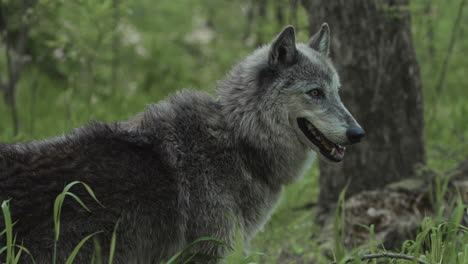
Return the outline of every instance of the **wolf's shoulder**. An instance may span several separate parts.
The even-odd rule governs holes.
[[[174,95],[165,100],[160,102],[156,104],[153,104],[148,107],[147,111],[156,116],[164,118],[174,118],[175,113],[180,117],[189,115],[193,117],[196,116],[202,116],[204,117],[210,114],[215,114],[219,112],[219,104],[215,98],[211,95],[209,93],[187,89],[179,91]]]
[[[217,99],[208,93],[186,89],[180,91],[163,101],[153,104],[148,105],[146,110],[142,113],[129,121],[132,126],[147,131],[152,130],[183,133],[188,132],[195,133],[199,130],[212,129],[220,129],[223,125],[223,119],[220,112],[221,107]]]

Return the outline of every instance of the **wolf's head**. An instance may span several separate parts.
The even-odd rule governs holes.
[[[290,26],[285,28],[269,45],[259,49],[236,67],[221,84],[218,91],[228,123],[232,124],[240,136],[247,137],[257,142],[272,140],[276,137],[294,138],[299,143],[315,150],[329,160],[337,162],[343,160],[346,145],[359,142],[365,134],[363,130],[343,104],[339,95],[340,83],[338,75],[328,56],[329,51],[330,33],[328,25],[323,23],[319,32],[312,37],[308,44],[296,43],[294,28]]]

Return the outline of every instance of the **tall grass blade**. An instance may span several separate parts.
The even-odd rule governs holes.
[[[64,194],[67,195],[75,199],[75,201],[77,201],[86,211],[90,212],[91,210],[83,203],[81,199],[80,199],[74,194],[70,192],[68,192]]]
[[[81,199],[74,194],[68,191],[74,186],[78,184],[84,186],[90,196],[99,204],[103,206],[101,202],[97,198],[91,188],[86,184],[80,181],[73,181],[64,187],[63,191],[59,194],[55,200],[54,205],[54,234],[55,232],[54,238],[54,242],[53,257],[52,264],[56,264],[57,252],[57,243],[59,239],[60,235],[60,219],[62,207],[66,196],[70,196],[82,206],[85,210],[90,211],[90,209],[83,203]]]
[[[72,264],[74,260],[79,252],[79,251],[86,241],[88,240],[95,235],[102,232],[103,231],[99,231],[89,235],[81,240],[79,243],[74,249],[71,254],[67,259],[65,263],[66,264]]]
[[[102,251],[100,243],[98,240],[99,239],[95,239],[97,238],[93,239],[94,245],[94,250],[92,258],[92,264],[103,264],[102,255]]]
[[[7,231],[6,228],[0,232],[0,237],[2,237],[6,232]],[[16,225],[18,221],[16,221],[12,224],[12,228]]]
[[[15,264],[19,263],[19,260],[23,251],[21,248],[20,249],[16,255],[14,260],[13,264]]]
[[[21,245],[16,245],[16,247],[17,247],[24,252],[30,257],[32,264],[36,264],[36,262],[31,253],[28,249]]]
[[[4,215],[4,220],[6,235],[6,263],[12,263],[14,256],[13,236],[12,225],[11,214],[9,208],[9,200],[5,200],[7,201],[3,201],[1,206],[3,215]]]
[[[4,253],[2,252],[4,252],[7,250],[7,246],[2,247],[4,248],[0,248],[0,255]]]
[[[342,242],[343,240],[343,236],[345,228],[345,196],[349,183],[343,189],[339,196],[336,207],[334,217],[334,222],[333,227],[334,235],[335,251],[334,255],[336,263],[340,261],[346,256],[346,250]]]
[[[117,231],[119,224],[120,221],[117,221],[116,226],[115,224],[114,230],[112,234],[110,249],[109,256],[109,260],[108,264],[112,264],[115,252],[117,236]]]

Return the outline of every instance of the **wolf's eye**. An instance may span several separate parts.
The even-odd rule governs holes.
[[[314,98],[315,98],[319,99],[324,97],[323,91],[321,89],[315,88],[317,89],[313,89],[307,92],[308,95]]]

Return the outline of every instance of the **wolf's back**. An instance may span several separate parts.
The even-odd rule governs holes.
[[[34,255],[40,259],[50,259],[53,242],[53,206],[56,196],[61,193],[66,185],[74,181],[84,182],[92,188],[104,208],[91,198],[84,187],[76,185],[70,191],[78,196],[92,211],[88,212],[69,196],[62,208],[60,248],[63,258],[69,255],[74,246],[86,236],[97,231],[104,231],[102,243],[104,247],[109,244],[108,237],[118,219],[124,218],[123,222],[133,222],[123,226],[129,227],[126,233],[137,232],[134,222],[138,221],[136,214],[148,214],[144,208],[155,208],[152,213],[176,216],[171,210],[177,206],[170,201],[176,201],[175,177],[170,176],[174,173],[168,165],[156,134],[151,139],[142,134],[122,130],[119,124],[92,123],[69,134],[48,140],[17,144],[0,144],[0,201],[9,200],[13,221],[18,221],[13,228],[18,235],[18,241],[24,241],[24,246],[30,249]],[[91,248],[85,248],[80,255],[84,257],[91,253]],[[3,216],[0,216],[0,229],[4,228]]]
[[[24,239],[24,246],[31,250],[38,263],[50,263],[53,246],[53,201],[67,184],[74,181],[80,181],[89,185],[105,208],[92,199],[85,189],[79,185],[71,189],[92,211],[88,212],[70,197],[67,198],[62,210],[59,250],[59,262],[64,262],[78,242],[88,235],[98,231],[104,231],[100,236],[102,251],[106,253],[115,224],[120,220],[117,240],[125,243],[117,243],[115,263],[157,263],[174,255],[192,241],[200,237],[219,233],[220,227],[230,231],[230,224],[224,221],[225,211],[235,211],[231,188],[240,184],[232,177],[238,174],[234,167],[238,160],[229,147],[227,134],[216,99],[208,94],[185,90],[165,101],[149,106],[146,111],[126,122],[108,124],[94,123],[76,130],[71,134],[47,140],[20,144],[0,144],[0,200],[10,199],[13,221],[19,220],[14,228],[18,233],[18,239]],[[77,263],[89,263],[89,257],[94,253],[91,242],[78,255]]]

